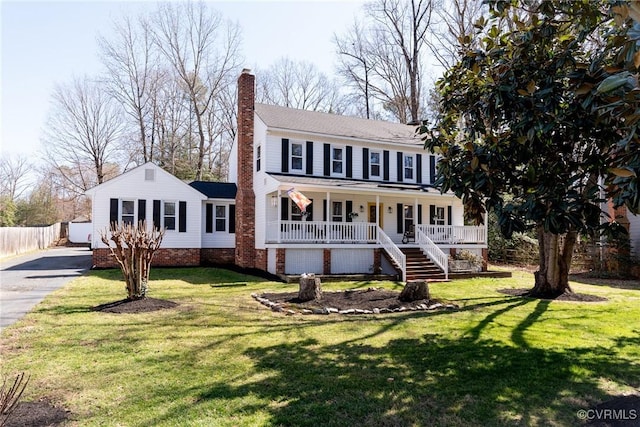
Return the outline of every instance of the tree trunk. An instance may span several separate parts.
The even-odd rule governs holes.
[[[399,296],[399,300],[405,302],[411,302],[420,300],[429,299],[429,290],[426,281],[422,280],[416,281],[408,281]]]
[[[313,275],[308,276],[300,278],[298,299],[301,301],[308,301],[321,299],[322,297],[321,280]]]
[[[568,282],[568,278],[573,252],[577,238],[577,234],[574,230],[568,231],[562,240],[559,235],[544,231],[543,227],[539,226],[537,231],[539,244],[539,269],[535,273],[535,283],[534,287],[529,294],[535,297],[554,298],[566,292],[572,292]]]

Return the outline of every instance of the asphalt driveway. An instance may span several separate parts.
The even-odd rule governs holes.
[[[63,286],[71,280],[81,275],[91,267],[91,251],[87,248],[57,247],[0,261],[0,331],[22,317],[47,296],[51,292]]]

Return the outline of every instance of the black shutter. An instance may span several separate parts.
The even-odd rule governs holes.
[[[430,225],[434,225],[435,223],[435,205],[430,205],[429,208],[429,223]]]
[[[345,211],[346,222],[352,222],[352,219],[350,215],[348,215],[352,212],[353,206],[353,205],[352,201],[348,200],[346,202],[346,213]]]
[[[429,174],[430,184],[433,184],[435,181],[436,172],[435,165],[436,164],[434,155],[430,155],[429,158],[430,165],[429,166]]]
[[[229,233],[235,233],[235,226],[236,222],[235,213],[236,209],[235,208],[235,204],[230,204],[229,207]]]
[[[284,138],[282,139],[281,160],[281,171],[286,174],[289,170],[288,165],[289,167],[289,139]]]
[[[306,220],[307,221],[313,221],[313,199],[310,199],[311,203],[306,208],[307,215]]]
[[[363,179],[367,180],[368,178],[369,180],[369,149],[367,148],[363,148],[363,158],[362,162],[363,166]]]
[[[186,232],[187,224],[187,205],[186,201],[179,201],[179,232]]]
[[[324,144],[323,151],[324,149],[324,176],[330,176],[331,167],[330,148],[330,144]]]
[[[451,225],[452,210],[452,206],[447,206],[447,225]]]
[[[161,213],[161,201],[159,200],[153,200],[153,226],[157,229],[161,229],[161,223],[160,219]]]
[[[311,141],[307,141],[306,144],[306,174],[309,175],[313,175],[313,142]]]
[[[416,182],[418,183],[422,183],[422,155],[417,153],[416,158]]]
[[[352,147],[347,145],[346,150],[346,177],[348,178],[352,178]]]
[[[327,222],[327,200],[325,199],[323,199],[323,221]]]
[[[281,197],[281,220],[288,220],[289,214],[289,202],[288,204],[289,199],[285,197]]]
[[[208,233],[212,233],[213,231],[213,204],[209,203],[208,203],[204,206],[206,206],[205,221],[205,232]]]
[[[383,153],[383,180],[385,181],[389,181],[390,179],[390,174],[389,169],[390,171],[390,154],[388,150],[384,150]]]
[[[397,230],[398,234],[400,234],[404,233],[404,228],[403,230],[404,222],[404,217],[403,204],[398,203],[400,204],[397,204]]]
[[[117,225],[118,221],[118,217],[119,199],[114,198],[110,198],[110,228],[114,228]]]
[[[418,219],[417,224],[422,224],[422,205],[419,204],[418,207],[418,214],[417,212]]]
[[[139,199],[138,202],[138,222],[141,222],[146,220],[146,200],[144,199]]]
[[[397,181],[402,183],[403,179],[403,153],[398,151],[397,156]]]

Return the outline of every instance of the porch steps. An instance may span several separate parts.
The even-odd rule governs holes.
[[[411,248],[400,248],[406,257],[406,281],[417,280],[445,280],[445,273],[434,263],[418,248]]]

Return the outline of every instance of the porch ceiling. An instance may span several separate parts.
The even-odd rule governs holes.
[[[419,195],[423,196],[427,194],[442,196],[440,191],[427,184],[397,183],[376,182],[345,179],[301,176],[269,173],[269,176],[279,182],[280,186],[285,187],[295,186],[298,190],[315,191],[345,192],[350,193],[356,192],[382,194],[381,193],[398,195],[398,193]],[[454,197],[453,193],[444,195]]]

